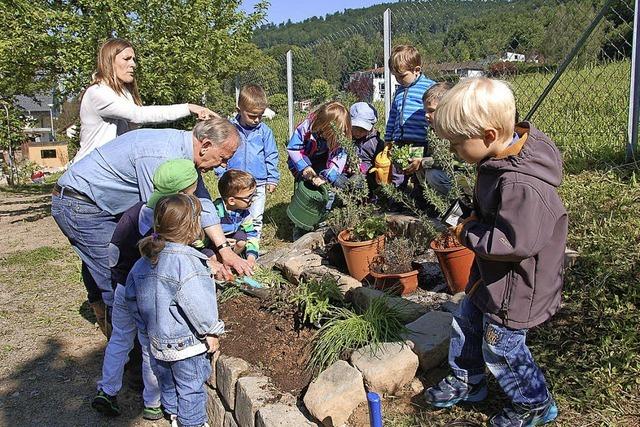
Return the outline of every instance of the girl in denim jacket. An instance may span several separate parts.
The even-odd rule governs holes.
[[[208,257],[188,245],[201,237],[200,217],[201,207],[199,200],[193,195],[177,194],[160,199],[154,211],[154,234],[140,241],[140,251],[143,257],[136,262],[127,279],[126,298],[140,331],[148,335],[151,353],[155,362],[155,370],[161,387],[161,403],[165,409],[180,426],[204,426],[207,418],[205,407],[207,394],[203,385],[212,371],[206,354],[216,352],[219,347],[218,336],[224,332],[224,324],[218,317],[215,285],[206,263]]]

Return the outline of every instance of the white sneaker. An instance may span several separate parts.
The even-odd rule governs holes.
[[[179,427],[179,425],[177,419],[177,415],[173,414],[171,414],[170,417],[171,423],[171,427]]]

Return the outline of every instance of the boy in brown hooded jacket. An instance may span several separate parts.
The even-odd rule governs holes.
[[[557,192],[562,176],[562,160],[559,151],[550,138],[526,121],[515,126],[515,99],[507,83],[486,78],[464,80],[450,90],[438,105],[434,125],[437,134],[450,141],[452,150],[464,160],[477,165],[477,182],[474,191],[474,212],[453,230],[461,243],[476,254],[466,291],[467,295],[453,319],[449,355],[452,374],[426,391],[426,399],[435,407],[449,407],[460,402],[478,402],[487,396],[485,364],[512,402],[489,420],[489,425],[522,427],[546,424],[557,417],[557,407],[548,389],[542,372],[535,362],[526,344],[527,330],[546,321],[559,309],[563,278],[563,261],[568,222],[566,210]]]

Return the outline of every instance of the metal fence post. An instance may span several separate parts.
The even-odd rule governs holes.
[[[384,95],[385,115],[385,122],[388,122],[391,106],[391,98],[393,95],[390,69],[389,66],[389,60],[391,52],[391,12],[389,8],[387,8],[384,13],[383,18],[383,28],[384,50],[384,73],[385,91]]]
[[[240,94],[239,79],[237,75],[234,81],[235,91],[235,99],[236,107],[238,106],[239,94]]]
[[[638,131],[640,116],[640,47],[638,44],[638,33],[640,30],[640,1],[635,1],[632,53],[632,61],[630,81],[630,92],[628,132],[628,141],[626,153],[626,161],[634,161],[637,149],[638,137]]]
[[[293,135],[294,129],[294,113],[293,84],[292,57],[292,51],[290,50],[286,52],[287,75],[287,88],[288,110],[288,122],[289,138]]]

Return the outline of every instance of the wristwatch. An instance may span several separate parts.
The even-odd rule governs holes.
[[[221,244],[216,246],[216,248],[218,251],[224,248],[230,247],[232,246],[229,242],[225,240],[225,242]]]

